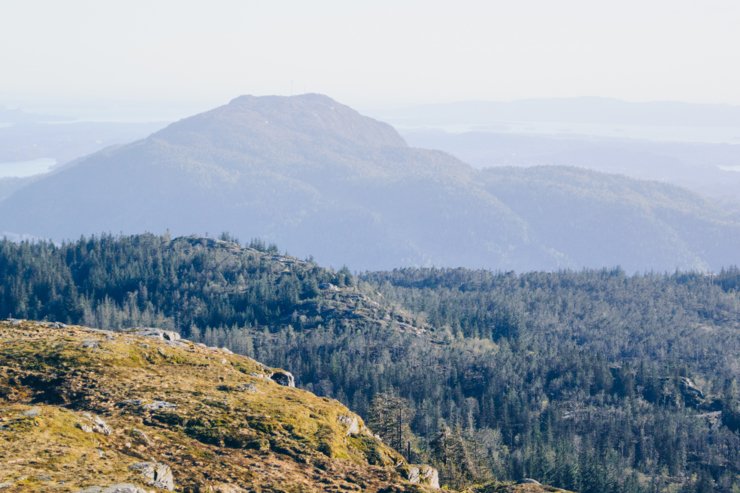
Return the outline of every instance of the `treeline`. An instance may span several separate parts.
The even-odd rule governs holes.
[[[165,236],[144,235],[116,237],[104,235],[58,246],[48,242],[22,242],[0,241],[0,314],[31,319],[48,319],[111,328],[118,328],[136,325],[154,325],[178,330],[188,336],[192,329],[211,327],[238,327],[273,324],[291,314],[296,304],[319,295],[319,284],[328,282],[342,287],[353,280],[346,269],[337,273],[322,269],[310,262],[304,262],[277,255],[277,248],[254,240],[248,248],[243,248],[226,234],[217,240],[204,238],[180,238],[173,240]]]
[[[142,235],[129,237],[104,236],[65,244],[0,242],[0,313],[22,318],[45,319],[113,328],[135,325],[163,325],[211,345],[225,346],[294,372],[300,385],[319,394],[336,397],[363,415],[382,437],[413,461],[430,461],[440,469],[443,482],[455,486],[494,479],[529,477],[583,493],[736,492],[740,485],[740,423],[738,377],[740,346],[740,271],[733,267],[713,276],[694,273],[627,275],[622,270],[518,274],[456,269],[406,269],[353,277],[346,269],[336,272],[278,254],[276,248],[256,242],[246,249],[227,236],[219,240]]]

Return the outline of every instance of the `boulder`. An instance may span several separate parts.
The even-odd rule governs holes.
[[[82,347],[88,349],[97,349],[101,346],[97,340],[86,340],[82,342]]]
[[[357,416],[340,415],[337,420],[347,428],[347,435],[351,436],[359,434],[361,431],[361,427],[360,422]]]
[[[436,489],[440,489],[439,476],[437,469],[427,465],[408,465],[405,476],[409,483],[424,485]]]
[[[145,410],[153,411],[160,410],[173,409],[178,408],[176,404],[165,401],[157,400],[143,406]]]
[[[146,433],[138,429],[135,428],[131,430],[130,435],[133,438],[135,442],[145,446],[148,446],[152,443]]]
[[[534,479],[530,478],[524,478],[518,482],[520,483],[518,484],[527,484],[540,485],[542,484],[538,481]]]
[[[140,328],[134,328],[127,331],[130,334],[139,336],[156,338],[161,340],[170,341],[176,341],[180,340],[180,334],[176,332],[157,328],[142,327]]]
[[[270,377],[272,380],[281,385],[289,387],[295,387],[295,381],[294,377],[291,372],[280,370],[282,371],[277,371],[272,373]]]
[[[32,418],[38,417],[41,413],[41,409],[37,407],[33,407],[21,413],[25,416],[23,417]]]
[[[237,391],[251,393],[257,393],[258,391],[257,387],[255,384],[251,383],[245,383],[237,386],[236,389]]]
[[[87,433],[97,433],[105,435],[110,435],[112,432],[111,428],[99,417],[86,412],[82,414],[84,419],[76,424],[78,428]]]
[[[165,489],[170,491],[174,491],[174,482],[172,472],[169,466],[155,462],[141,462],[130,465],[129,469],[139,472],[146,481],[148,485],[158,488]]]

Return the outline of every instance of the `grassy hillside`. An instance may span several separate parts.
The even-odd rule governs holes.
[[[5,491],[70,491],[128,483],[148,490],[297,492],[352,491],[426,491],[423,485],[412,486],[404,477],[430,484],[432,471],[424,467],[413,469],[403,458],[372,435],[360,418],[335,401],[275,383],[284,373],[230,352],[176,339],[175,335],[155,330],[122,333],[15,320],[0,323],[0,483]]]

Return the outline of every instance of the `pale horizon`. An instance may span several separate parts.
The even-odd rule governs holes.
[[[207,5],[196,1],[112,2],[30,0],[2,6],[0,104],[34,110],[95,107],[124,108],[152,105],[160,112],[187,114],[222,104],[239,95],[323,93],[358,109],[369,109],[462,101],[509,101],[540,98],[601,97],[637,102],[660,101],[740,105],[740,67],[736,62],[736,47],[740,45],[740,3],[729,1],[629,1],[609,6],[581,0],[554,3],[538,0],[515,3],[467,1],[453,6],[439,2],[375,2],[368,6],[336,1],[259,3],[225,0]]]

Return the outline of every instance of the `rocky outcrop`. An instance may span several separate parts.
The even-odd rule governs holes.
[[[127,332],[131,334],[146,337],[151,337],[167,341],[178,341],[181,339],[180,334],[174,331],[166,330],[158,328],[146,327],[141,327],[128,330]]]
[[[295,379],[293,375],[287,371],[282,370],[273,372],[270,378],[277,383],[284,386],[291,387],[295,387]]]
[[[177,405],[173,403],[165,401],[156,400],[152,402],[144,405],[143,404],[143,409],[151,411],[171,409],[176,409]]]
[[[86,412],[82,414],[83,419],[75,425],[83,431],[87,433],[97,433],[105,435],[109,435],[112,433],[112,429],[108,426],[106,422],[99,417]]]
[[[430,466],[424,465],[409,465],[406,472],[406,478],[410,483],[424,485],[438,490],[440,487],[438,470]]]
[[[340,415],[337,420],[347,428],[347,435],[352,436],[360,434],[361,430],[361,424],[359,418],[356,416]]]
[[[520,482],[519,480],[519,484],[529,484],[540,485],[542,484],[538,481],[534,479],[530,478],[523,478]]]
[[[158,488],[165,489],[170,491],[174,491],[174,481],[171,469],[167,465],[155,462],[140,462],[130,466],[131,470],[139,472],[144,478],[148,485]]]
[[[687,377],[681,377],[678,382],[678,385],[685,403],[691,406],[696,407],[700,406],[704,402],[705,396],[701,389],[693,382],[693,380]]]

